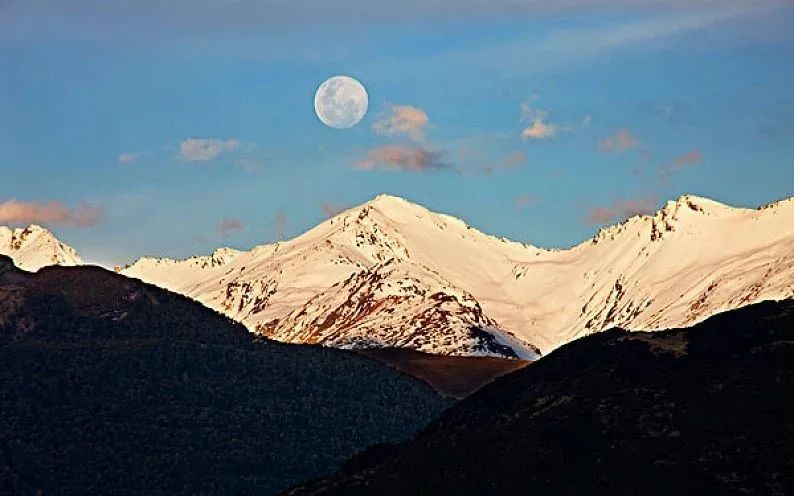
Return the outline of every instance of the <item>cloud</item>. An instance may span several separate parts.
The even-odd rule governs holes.
[[[532,205],[537,205],[541,200],[533,195],[523,194],[518,196],[514,200],[514,206],[517,211],[523,210]]]
[[[95,226],[104,216],[104,210],[88,203],[81,203],[72,209],[60,202],[55,201],[43,203],[33,202],[21,202],[11,199],[0,204],[0,224],[42,224],[66,226],[83,228]]]
[[[387,169],[417,171],[422,171],[442,169],[447,168],[448,164],[441,162],[441,153],[430,151],[422,147],[410,147],[398,145],[387,145],[374,148],[369,151],[367,158],[356,163],[356,167],[362,170]]]
[[[399,2],[374,2],[370,0],[342,0],[338,2],[318,2],[314,0],[293,0],[288,3],[278,0],[198,1],[194,0],[144,1],[70,0],[67,7],[62,0],[29,0],[24,2],[12,2],[12,16],[15,10],[31,14],[50,14],[97,20],[104,23],[124,21],[123,26],[149,23],[152,29],[197,29],[209,32],[237,32],[242,29],[257,29],[305,23],[328,25],[345,23],[349,25],[352,20],[365,19],[379,21],[443,19],[481,19],[485,16],[509,16],[512,20],[519,16],[535,18],[540,15],[557,15],[561,13],[596,11],[603,9],[630,9],[635,12],[675,9],[683,14],[698,15],[701,8],[718,6],[722,10],[730,10],[738,6],[748,9],[752,6],[781,3],[786,0],[753,1],[741,0],[648,0],[560,0],[556,1],[478,0],[438,0],[434,1],[410,0]],[[639,35],[628,33],[614,36],[618,40]],[[664,33],[675,27],[658,27],[656,31]]]
[[[420,141],[423,137],[424,130],[429,123],[429,119],[425,111],[419,108],[412,106],[404,106],[392,105],[388,113],[380,116],[374,123],[372,127],[376,133],[389,136],[399,134],[405,134],[415,141]]]
[[[628,129],[624,128],[618,131],[615,135],[602,139],[599,143],[599,148],[602,152],[609,153],[622,153],[639,146],[639,142],[631,133]]]
[[[247,172],[256,172],[261,171],[264,167],[260,161],[250,158],[241,158],[237,163]]]
[[[223,152],[235,150],[240,144],[237,140],[231,139],[223,140],[215,139],[193,138],[187,138],[181,142],[179,152],[179,158],[185,161],[208,161],[214,159]]]
[[[676,158],[672,162],[673,168],[682,168],[694,165],[702,161],[702,155],[700,151],[695,149]]]
[[[121,153],[118,158],[118,162],[122,164],[127,164],[136,162],[140,156],[140,154],[138,153]]]
[[[527,127],[523,129],[521,136],[523,140],[534,139],[543,139],[553,137],[557,131],[557,126],[545,122],[548,117],[548,112],[544,110],[535,108],[529,103],[525,102],[521,104],[521,112],[522,122],[529,123]],[[536,97],[531,98],[535,99]]]
[[[592,121],[592,115],[590,114],[586,114],[583,118],[582,123],[582,127],[589,127]]]
[[[665,183],[669,180],[672,173],[678,170],[697,165],[702,161],[702,153],[697,149],[690,150],[691,151],[677,157],[666,163],[663,163],[658,166],[658,172],[657,181],[660,183]]]
[[[225,218],[218,226],[218,231],[221,235],[226,236],[233,231],[241,231],[244,227],[240,220],[233,218]]]
[[[527,154],[522,151],[516,151],[509,154],[500,160],[485,167],[484,170],[486,174],[490,174],[498,170],[507,169],[514,169],[523,166],[527,160]]]
[[[538,47],[542,50],[582,56],[597,54],[624,47],[632,47],[642,43],[676,36],[688,32],[697,31],[715,24],[751,13],[754,9],[753,2],[738,2],[713,3],[710,9],[697,8],[697,2],[690,2],[694,9],[682,9],[676,12],[651,15],[637,19],[633,19],[626,23],[604,27],[580,28],[572,28],[556,31]],[[676,4],[668,0],[660,3]],[[704,7],[702,2],[698,7]]]
[[[521,135],[523,140],[532,139],[542,139],[552,137],[556,134],[556,126],[549,124],[543,122],[542,118],[536,118],[531,125],[527,127],[522,131]]]
[[[324,215],[329,218],[337,215],[348,209],[348,207],[338,204],[330,202],[323,202],[321,205],[321,209]]]
[[[597,206],[590,209],[586,217],[587,222],[592,225],[603,224],[613,221],[620,220],[637,215],[649,214],[655,212],[657,208],[657,199],[650,197],[635,199],[616,199],[608,206]]]

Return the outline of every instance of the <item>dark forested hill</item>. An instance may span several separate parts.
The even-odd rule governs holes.
[[[299,481],[331,472],[344,460],[369,445],[405,440],[450,404],[423,383],[369,359],[338,350],[254,340],[244,327],[186,298],[98,268],[46,268],[34,274],[18,271],[7,257],[0,257],[0,493],[87,494],[271,494]]]
[[[497,379],[450,409],[409,444],[368,450],[351,460],[339,474],[289,491],[289,495],[512,495],[607,494],[611,495],[730,494],[782,495],[794,493],[794,301],[766,302],[718,315],[690,329],[648,333],[628,333],[618,329],[595,334],[562,347],[532,365]]]

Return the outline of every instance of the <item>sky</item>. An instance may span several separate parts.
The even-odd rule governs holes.
[[[387,192],[462,219],[485,232],[544,247],[569,247],[593,235],[599,228],[635,214],[651,212],[685,193],[706,196],[731,205],[756,207],[794,194],[794,1],[623,0],[406,0],[402,2],[291,0],[0,0],[0,225],[44,224],[91,262],[119,266],[144,255],[180,257],[207,253],[220,246],[243,248],[297,236],[337,212]],[[314,94],[320,84],[333,75],[349,75],[364,84],[369,96],[368,112],[359,124],[346,130],[325,126],[314,113]]]

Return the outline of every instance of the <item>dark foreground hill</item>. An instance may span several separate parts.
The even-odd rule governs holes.
[[[422,382],[369,359],[338,350],[254,340],[244,327],[186,298],[98,268],[46,268],[34,275],[16,270],[7,257],[0,257],[0,493],[87,494],[271,494],[299,481],[330,473],[343,461],[370,444],[406,440],[449,404]]]
[[[351,460],[339,474],[292,490],[289,495],[392,495],[659,494],[741,494],[778,495],[794,493],[794,301],[763,303],[718,315],[688,330],[642,333],[613,330],[586,337],[561,348],[533,364],[499,379],[455,405],[408,444],[372,448]]]

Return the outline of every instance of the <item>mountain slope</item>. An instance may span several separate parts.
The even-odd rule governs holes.
[[[46,229],[36,225],[31,225],[26,228],[11,229],[5,226],[0,226],[0,255],[9,255],[22,270],[35,271],[45,266],[54,265],[70,266],[83,264],[74,249],[60,241]]]
[[[292,342],[313,342],[342,347],[359,346],[407,347],[432,353],[502,355],[532,359],[578,337],[616,325],[631,329],[654,329],[692,325],[713,314],[762,300],[794,296],[794,200],[790,199],[758,209],[733,208],[705,198],[683,196],[652,216],[637,216],[600,231],[594,238],[567,250],[548,250],[483,234],[455,218],[434,212],[398,198],[385,195],[342,213],[289,242],[260,246],[246,252],[223,249],[208,256],[182,260],[143,258],[125,269],[123,273],[192,297],[274,339]]]
[[[794,485],[794,334],[794,300],[765,302],[718,315],[689,329],[644,333],[615,329],[588,336],[560,348],[531,365],[502,377],[455,405],[410,442],[403,445],[371,448],[354,458],[335,476],[305,484],[286,493],[292,496],[372,495],[593,494],[712,494],[787,494]]]
[[[253,337],[244,327],[189,299],[96,267],[46,267],[33,274],[16,269],[8,258],[0,258],[0,493],[33,494],[37,488],[48,494],[271,494],[308,477],[329,473],[352,454],[374,443],[405,440],[450,404],[425,384],[370,359],[348,352],[320,347],[288,345]]]

